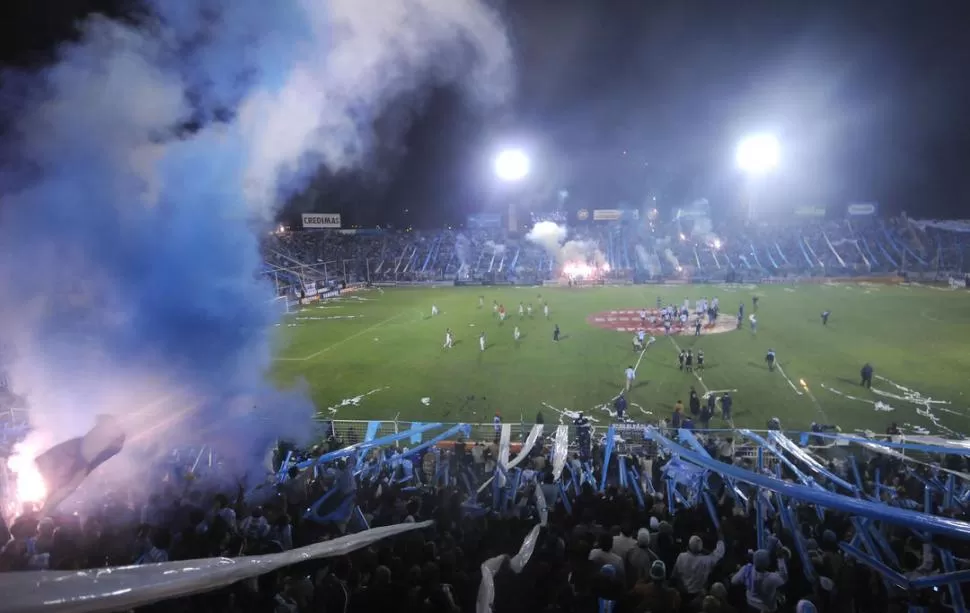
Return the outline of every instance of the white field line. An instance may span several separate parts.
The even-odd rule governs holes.
[[[803,392],[798,389],[786,374],[779,363],[775,366],[792,389],[798,396],[802,396]]]
[[[384,320],[380,322],[332,344],[320,350],[302,358],[294,358],[278,357],[274,360],[283,361],[307,361],[315,358],[355,338],[359,337],[391,322],[409,313],[405,311]]]
[[[710,391],[706,385],[701,377],[696,370],[692,370],[692,373],[704,390],[706,396]],[[668,337],[676,349],[678,354],[682,351],[681,347],[677,344],[672,335],[669,335]]]
[[[635,376],[644,355],[648,347],[654,343],[655,339],[651,337],[652,340],[648,340],[648,341],[645,345],[641,351],[635,364],[633,368]],[[611,402],[616,400],[625,390],[625,383],[621,388],[617,395],[614,396],[611,400]]]

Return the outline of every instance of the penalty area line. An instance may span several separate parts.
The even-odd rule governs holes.
[[[302,358],[275,358],[275,360],[282,361],[306,361],[311,360],[351,340],[366,334],[391,322],[409,313],[405,311],[381,321],[376,324],[334,343],[320,350]]]

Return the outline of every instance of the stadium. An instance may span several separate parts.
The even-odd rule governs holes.
[[[970,351],[970,226],[959,203],[968,144],[941,152],[934,115],[961,115],[961,85],[951,59],[896,61],[910,51],[922,18],[865,14],[849,38],[860,46],[883,18],[899,29],[884,53],[816,34],[808,8],[646,3],[490,3],[478,0],[180,3],[148,1],[63,15],[68,31],[49,54],[0,72],[5,114],[0,125],[0,483],[0,612],[453,613],[810,613],[963,612],[970,597]],[[961,48],[941,35],[919,40],[961,58]],[[804,60],[802,46],[826,51]]]

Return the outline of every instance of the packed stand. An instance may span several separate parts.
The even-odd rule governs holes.
[[[379,542],[342,558],[307,561],[224,589],[150,606],[146,610],[269,612],[402,610],[419,612],[475,610],[483,562],[495,556],[514,554],[539,518],[534,489],[541,489],[550,513],[532,557],[518,575],[505,561],[495,577],[494,611],[627,611],[716,612],[749,611],[904,611],[907,603],[937,608],[946,592],[901,593],[890,591],[878,575],[840,552],[839,542],[852,538],[852,518],[830,510],[821,517],[811,505],[794,506],[794,514],[816,579],[808,581],[791,533],[783,529],[781,517],[765,514],[769,535],[759,550],[752,507],[738,508],[718,474],[709,475],[718,524],[703,505],[670,511],[665,470],[672,458],[625,450],[627,464],[640,467],[643,483],[657,484],[656,494],[646,485],[642,507],[632,490],[618,485],[615,453],[603,492],[588,483],[561,489],[553,478],[550,446],[536,446],[524,466],[522,485],[503,512],[492,512],[490,487],[475,498],[464,478],[442,478],[442,463],[471,478],[472,489],[493,473],[499,452],[499,439],[487,444],[457,442],[451,450],[428,451],[414,461],[416,480],[398,484],[403,472],[387,464],[367,477],[353,476],[355,466],[337,462],[320,471],[291,469],[289,479],[260,507],[248,502],[242,488],[230,495],[205,491],[188,480],[180,491],[169,485],[138,503],[126,492],[111,492],[97,509],[78,516],[39,517],[27,512],[0,529],[2,571],[71,570],[221,556],[261,555],[328,540],[357,528],[349,515],[322,522],[304,516],[305,509],[330,491],[359,505],[370,527],[434,520],[434,527]],[[878,454],[860,467],[868,491],[891,505],[918,509],[923,501],[923,481],[933,473]],[[905,530],[889,529],[886,538],[910,578],[940,571],[931,544]],[[755,460],[725,437],[701,436],[712,457],[756,471]],[[605,451],[601,441],[590,446],[591,474],[600,475]],[[942,495],[932,497],[933,511],[966,521],[966,514],[941,508]],[[961,563],[970,553],[962,543],[947,543]],[[582,471],[579,453],[570,452],[568,472]],[[845,463],[833,458],[828,467],[848,478]],[[964,471],[963,461],[948,455],[947,468]],[[351,442],[332,438],[327,449],[338,449]],[[757,492],[745,487],[751,501]],[[317,517],[331,512],[316,508]]]

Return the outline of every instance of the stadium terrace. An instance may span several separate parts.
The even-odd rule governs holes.
[[[182,611],[363,611],[400,608],[410,611],[811,611],[964,610],[970,553],[970,477],[967,473],[968,392],[966,226],[949,222],[884,219],[860,209],[840,220],[712,228],[698,207],[665,224],[638,215],[573,225],[565,214],[538,220],[523,233],[491,228],[429,232],[314,230],[276,232],[263,240],[264,278],[276,291],[278,349],[270,377],[281,388],[306,385],[317,408],[316,444],[305,448],[280,440],[261,480],[240,482],[216,447],[186,445],[143,469],[141,490],[111,484],[104,476],[130,442],[108,417],[83,437],[54,446],[31,467],[7,461],[0,485],[7,505],[0,526],[2,611],[104,611],[167,607]],[[2,434],[7,457],[29,429],[29,398],[18,396],[17,382],[4,377]]]

